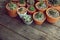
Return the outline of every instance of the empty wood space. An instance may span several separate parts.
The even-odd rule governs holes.
[[[12,18],[9,16],[8,16],[6,11],[5,10],[5,5],[7,2],[7,0],[4,0],[2,3],[2,0],[0,0],[1,4],[0,2],[0,40],[60,40],[60,20],[56,23],[55,24],[51,24],[47,22],[43,22],[45,23],[42,25],[37,25],[33,23],[30,25],[26,25],[23,23],[21,21],[19,18],[20,17]]]

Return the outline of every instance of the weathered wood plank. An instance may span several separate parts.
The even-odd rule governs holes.
[[[3,40],[28,40],[24,38],[13,32],[9,30],[3,26],[0,25],[0,39]]]
[[[56,23],[52,25],[54,25],[58,27],[60,27],[60,20]]]
[[[57,27],[56,26],[54,26],[46,22],[41,26],[40,25],[35,25],[35,24],[31,25],[34,28],[42,31],[45,32],[46,34],[50,35],[58,39],[60,39],[60,28]],[[34,26],[35,25],[35,26]]]
[[[44,33],[45,32],[42,32],[30,26],[24,24],[20,21],[13,18],[11,18],[8,16],[4,14],[1,14],[0,17],[0,24],[2,24],[6,26],[8,27],[6,28],[9,28],[14,31],[20,34],[21,35],[22,35],[27,38],[31,40],[37,40],[41,39],[46,40],[58,40],[53,37]],[[36,27],[37,27],[37,26],[36,25]]]

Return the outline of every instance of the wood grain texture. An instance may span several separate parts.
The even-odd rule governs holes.
[[[46,34],[38,29],[36,29],[30,26],[24,24],[19,20],[12,18],[4,14],[1,14],[0,17],[0,24],[2,24],[8,28],[16,32],[21,35],[22,35],[27,38],[31,40],[40,40],[38,39],[47,40],[59,40],[57,39],[53,37],[52,38],[52,34],[51,36],[48,34]],[[34,25],[34,27],[40,27],[35,25]],[[44,27],[43,25],[42,27]],[[44,28],[43,30],[45,30]],[[46,30],[48,31],[50,30]],[[49,33],[51,32],[47,32]],[[33,25],[33,24],[32,23],[32,25]],[[47,29],[47,28],[46,27],[46,29]]]
[[[3,40],[28,40],[24,38],[11,31],[6,28],[5,27],[0,25],[0,39]]]
[[[60,39],[60,28],[53,25],[46,22],[41,26],[39,25],[35,25],[35,27],[33,23],[33,25],[30,25],[34,28],[42,31],[49,35],[50,35],[58,39]]]

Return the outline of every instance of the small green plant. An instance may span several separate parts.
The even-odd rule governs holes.
[[[39,12],[35,15],[35,18],[39,20],[43,20],[44,16],[44,14]]]
[[[51,15],[53,17],[58,17],[59,16],[59,12],[56,10],[54,10],[50,9],[49,11],[49,15]]]
[[[48,0],[50,4],[55,5],[60,4],[60,0]]]
[[[23,8],[20,8],[19,10],[20,12],[23,11]]]
[[[27,0],[27,3],[31,5],[34,5],[35,1],[33,0]]]
[[[22,4],[24,4],[25,0],[20,0],[18,1]]]
[[[30,11],[34,11],[35,10],[34,6],[30,6],[29,9]]]
[[[43,2],[42,2],[38,5],[41,6],[42,6]]]
[[[40,8],[46,8],[47,7],[45,3],[44,2],[40,2],[37,6]]]
[[[13,10],[16,9],[17,5],[11,2],[11,3],[8,4],[8,6],[11,7],[9,8]]]
[[[31,16],[29,15],[24,15],[23,18],[25,22],[31,22],[32,20]]]

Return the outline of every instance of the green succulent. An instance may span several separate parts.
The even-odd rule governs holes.
[[[47,7],[45,3],[44,2],[40,2],[40,4],[36,6],[38,6],[40,8],[46,8]]]
[[[19,10],[20,12],[23,11],[23,8],[20,8]]]
[[[60,4],[60,0],[48,0],[49,3],[53,5],[59,5]]]
[[[25,0],[20,0],[18,1],[22,4],[24,4]]]
[[[30,6],[29,9],[30,11],[34,11],[35,10],[34,6]]]
[[[39,20],[43,20],[44,18],[44,14],[40,12],[38,12],[35,16],[35,18]]]
[[[16,9],[17,5],[11,2],[11,4],[10,2],[8,6],[11,7],[9,8],[13,10]]]
[[[27,0],[27,3],[31,5],[34,5],[35,1],[33,0]]]
[[[29,15],[24,15],[23,17],[24,21],[29,22],[33,21],[32,20],[31,16]]]
[[[57,10],[53,9],[54,10],[50,9],[49,11],[49,15],[51,15],[53,17],[58,17],[59,16],[59,12]]]

